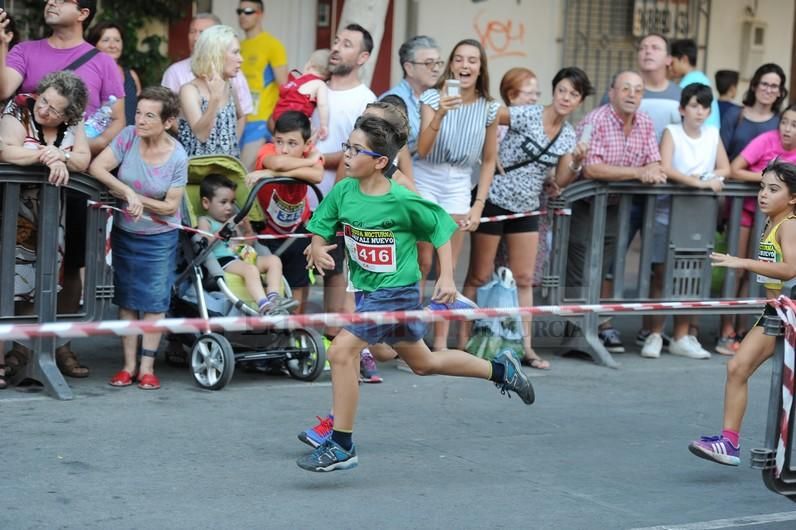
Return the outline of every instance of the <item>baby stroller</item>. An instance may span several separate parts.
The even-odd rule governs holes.
[[[207,331],[198,335],[174,335],[170,337],[171,348],[190,349],[188,365],[195,382],[202,388],[216,390],[223,388],[232,378],[236,364],[246,364],[285,370],[295,379],[312,382],[322,374],[326,359],[325,348],[321,335],[313,329],[297,328],[289,330],[270,329],[219,333]],[[180,239],[180,252],[178,276],[174,287],[170,313],[174,316],[183,318],[234,316],[259,316],[256,303],[251,298],[241,277],[224,272],[212,252],[214,245],[221,244],[222,238],[209,243],[200,235],[182,231]],[[236,202],[243,207],[218,231],[223,239],[234,235],[234,229],[247,215],[254,224],[264,217],[256,199],[259,189],[268,182],[296,182],[288,178],[263,179],[249,192],[244,182],[246,170],[237,159],[223,155],[193,157],[190,161],[182,215],[184,225],[196,226],[196,220],[203,211],[199,194],[199,185],[205,176],[212,173],[221,173],[237,183]],[[254,243],[257,254],[269,254],[267,247]],[[290,287],[283,278],[283,296],[291,297]]]

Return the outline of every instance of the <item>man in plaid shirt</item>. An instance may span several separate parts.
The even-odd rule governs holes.
[[[644,82],[638,73],[631,71],[622,71],[613,78],[609,91],[609,103],[592,110],[577,127],[577,137],[581,137],[584,127],[588,124],[592,126],[591,140],[582,172],[586,178],[610,182],[614,181],[637,180],[649,185],[667,182],[661,167],[659,150],[654,127],[650,116],[638,110],[644,93]],[[584,201],[573,204],[566,279],[567,288],[581,288],[587,247],[591,239],[590,203]],[[618,223],[618,205],[609,199],[606,216],[603,261],[603,294],[609,294],[611,287],[611,275],[616,246]],[[600,325],[599,336],[607,350],[614,353],[624,352],[619,332],[607,321]]]

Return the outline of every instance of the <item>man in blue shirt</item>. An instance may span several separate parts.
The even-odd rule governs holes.
[[[406,103],[409,125],[408,149],[414,158],[416,151],[416,144],[419,133],[420,123],[420,106],[419,97],[426,90],[436,85],[445,65],[445,61],[441,58],[439,46],[433,38],[421,35],[414,37],[403,43],[399,50],[399,58],[404,76],[399,83],[380,96],[380,100],[387,95],[397,95]]]

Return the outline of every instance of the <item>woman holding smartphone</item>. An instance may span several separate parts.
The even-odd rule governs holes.
[[[587,149],[585,137],[577,145],[574,129],[567,120],[587,96],[593,94],[593,86],[584,71],[576,67],[568,67],[560,70],[552,80],[553,97],[550,105],[514,105],[500,108],[498,123],[510,126],[498,150],[502,171],[494,177],[490,187],[479,191],[479,196],[487,196],[482,215],[491,216],[530,212],[539,209],[539,197],[543,186],[551,172],[550,184],[555,189],[566,186],[576,178]],[[519,304],[525,308],[533,304],[532,286],[538,243],[538,217],[534,216],[484,224],[478,227],[472,238],[469,267],[463,294],[471,298],[475,296],[477,288],[489,281],[493,273],[496,254],[500,240],[505,236],[508,252],[508,265],[517,284]],[[524,317],[522,364],[538,369],[550,369],[550,363],[538,356],[531,346],[531,319]],[[466,333],[470,326],[463,326],[461,341],[466,341]]]
[[[501,104],[490,96],[487,58],[483,47],[477,40],[465,39],[456,44],[450,55],[446,68],[437,86],[421,94],[421,124],[417,147],[418,157],[413,166],[416,187],[421,196],[442,206],[460,225],[464,232],[477,230],[494,173],[497,147],[497,114]],[[419,243],[419,263],[424,281],[430,271],[432,261],[433,249],[430,243]],[[447,349],[448,321],[435,325],[433,350]],[[479,182],[479,192],[471,206],[471,168],[480,163],[481,167]],[[452,238],[453,264],[457,262],[462,246],[464,233],[460,230]]]

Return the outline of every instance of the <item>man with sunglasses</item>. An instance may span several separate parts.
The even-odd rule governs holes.
[[[242,162],[247,169],[252,170],[259,148],[271,137],[267,124],[279,96],[279,86],[287,82],[287,56],[283,44],[272,35],[262,29],[262,21],[264,13],[264,6],[262,0],[246,0],[240,2],[237,11],[240,26],[245,32],[246,38],[240,42],[243,61],[241,69],[250,88],[254,111],[248,115],[247,122],[240,141]]]
[[[35,92],[40,80],[49,73],[69,69],[84,81],[88,90],[86,115],[90,116],[112,95],[118,99],[112,108],[112,121],[105,131],[89,141],[90,152],[95,155],[104,149],[125,125],[123,79],[115,61],[105,53],[96,53],[95,48],[83,39],[84,28],[88,27],[96,12],[97,0],[45,0],[44,5],[44,21],[53,33],[49,37],[40,40],[21,42],[8,51],[8,35],[0,39],[0,99],[8,99],[18,92]],[[86,211],[85,195],[66,191],[66,223],[63,291],[58,297],[58,313],[78,313],[81,285],[79,270],[85,263]],[[56,342],[56,360],[59,368],[64,375],[72,377],[88,377],[88,368],[80,365],[68,342]],[[0,9],[0,28],[4,29],[8,22],[7,14]]]
[[[399,58],[403,73],[403,80],[380,96],[380,100],[388,95],[395,95],[401,98],[406,104],[409,127],[409,134],[407,146],[413,157],[416,151],[416,144],[420,126],[420,104],[419,97],[424,91],[435,86],[444,68],[445,62],[441,59],[439,46],[433,38],[423,35],[418,35],[403,43],[399,50]]]

